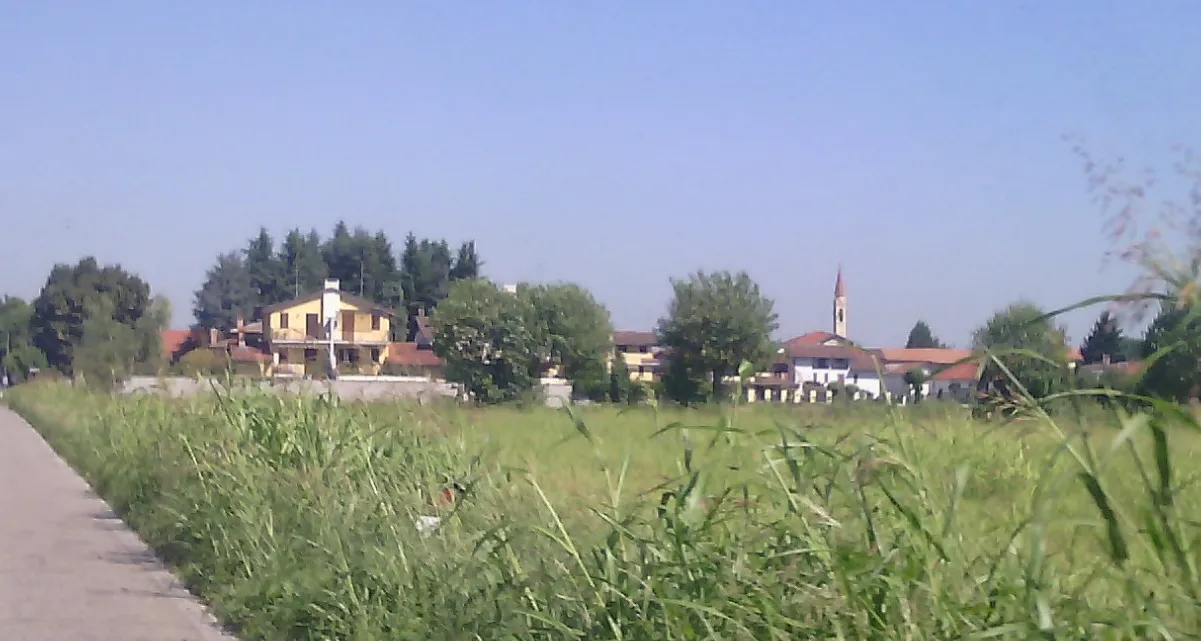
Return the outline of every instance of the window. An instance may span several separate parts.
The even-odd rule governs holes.
[[[849,361],[846,359],[834,359],[832,362],[833,369],[849,369]]]
[[[838,320],[840,323],[844,321],[844,310],[839,308],[838,313]]]
[[[380,360],[381,352],[380,348],[371,348],[370,352],[371,356],[371,360],[378,363]]]
[[[381,318],[380,314],[376,313],[372,315],[371,328],[373,331],[377,331],[381,329]]]
[[[647,353],[649,350],[649,346],[645,345],[640,345],[638,349],[639,353]]]
[[[829,369],[830,365],[829,359],[825,358],[819,358],[815,360],[814,367],[818,369]]]
[[[279,363],[283,364],[287,364],[289,361],[289,351],[285,349],[279,352]]]
[[[853,374],[852,377],[853,384],[858,384],[859,382],[859,375],[857,374]]]
[[[289,314],[286,312],[282,312],[280,315],[280,329],[289,329]]]
[[[317,360],[317,350],[314,348],[307,348],[304,352],[304,358],[306,362],[313,362]]]

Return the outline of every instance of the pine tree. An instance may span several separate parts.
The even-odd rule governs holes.
[[[906,348],[945,348],[945,345],[934,336],[931,329],[927,323],[922,320],[918,320],[909,333],[906,344]]]
[[[1112,362],[1118,362],[1124,360],[1122,331],[1113,315],[1108,311],[1103,311],[1094,325],[1090,333],[1083,342],[1080,349],[1082,359],[1084,364],[1100,363],[1107,358]]]

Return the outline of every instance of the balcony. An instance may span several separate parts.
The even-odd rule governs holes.
[[[270,341],[274,343],[292,343],[296,344],[315,343],[328,344],[329,340],[327,332],[322,328],[313,329],[308,331],[298,329],[288,328],[286,329],[272,329],[270,333]],[[378,330],[356,331],[346,331],[337,328],[333,333],[334,344],[360,344],[381,345],[389,342],[389,337],[386,331]]]

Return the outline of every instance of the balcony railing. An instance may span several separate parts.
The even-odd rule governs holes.
[[[329,342],[329,335],[322,329],[313,331],[316,335],[302,330],[287,328],[289,329],[273,329],[270,333],[271,341],[302,342]],[[389,341],[388,333],[381,330],[346,332],[340,329],[335,329],[332,335],[335,343],[385,343]]]

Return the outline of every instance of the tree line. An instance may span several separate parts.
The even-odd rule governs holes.
[[[162,296],[153,296],[148,282],[117,265],[100,265],[94,257],[87,256],[74,265],[56,263],[38,295],[31,303],[7,294],[0,303],[0,370],[15,382],[20,382],[34,372],[46,370],[108,386],[124,378],[140,367],[152,372],[162,365],[161,330],[166,327],[171,315],[169,302]]]
[[[339,223],[327,241],[314,232],[289,231],[278,249],[264,229],[240,251],[220,255],[195,296],[197,325],[228,330],[239,315],[252,319],[256,308],[319,288],[326,276],[340,279],[344,288],[403,311],[429,311],[437,333],[434,351],[446,361],[446,376],[484,403],[514,400],[538,390],[538,379],[553,371],[572,381],[576,397],[625,402],[652,392],[631,381],[611,342],[612,326],[608,310],[581,286],[571,283],[522,284],[514,295],[479,275],[482,263],[471,241],[452,252],[447,241],[406,237],[400,256],[394,256],[388,236]],[[162,296],[153,296],[148,282],[117,265],[102,266],[91,256],[73,265],[55,264],[38,296],[31,303],[6,295],[0,303],[0,365],[16,380],[39,368],[101,382],[115,382],[141,368],[151,373],[163,367],[160,334],[170,318],[170,305]],[[668,363],[653,392],[663,399],[691,403],[729,398],[726,380],[744,370],[764,371],[780,347],[771,337],[778,327],[774,303],[745,272],[697,272],[672,281],[672,297],[655,328]],[[1085,364],[1148,358],[1148,365],[1135,383],[1119,370],[1104,373],[1103,385],[1181,401],[1201,395],[1201,323],[1192,307],[1165,304],[1141,341],[1124,336],[1113,315],[1104,311],[1080,347]],[[984,379],[1003,397],[1016,394],[1005,372],[1015,375],[1028,396],[1043,397],[1080,384],[1080,374],[1068,372],[1066,332],[1034,304],[1019,301],[997,312],[973,334],[972,348],[1002,354],[985,368]],[[945,347],[923,320],[910,331],[908,347]]]
[[[291,229],[278,245],[265,227],[241,249],[220,254],[206,273],[203,283],[194,294],[193,313],[198,327],[229,331],[239,318],[253,321],[262,307],[294,298],[320,289],[327,278],[339,280],[342,289],[395,310],[402,318],[418,310],[430,312],[447,296],[449,285],[454,281],[478,278],[483,265],[473,241],[464,242],[453,252],[447,240],[419,239],[409,232],[398,255],[385,231],[372,232],[361,226],[352,229],[343,221],[339,221],[328,238],[323,240],[317,230]],[[398,331],[403,331],[403,324],[396,324]]]

